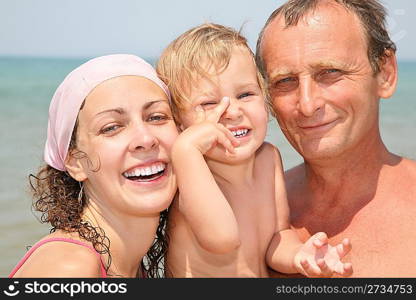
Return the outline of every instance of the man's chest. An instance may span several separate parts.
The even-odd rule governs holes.
[[[391,214],[382,216],[377,215],[357,216],[351,219],[346,226],[337,230],[329,229],[332,233],[328,242],[333,245],[341,243],[344,238],[349,238],[353,248],[343,261],[352,263],[354,272],[352,277],[416,277],[416,257],[415,253],[416,245],[416,232],[412,229],[416,224],[415,220],[408,214],[403,213],[402,217],[396,216],[393,211]],[[307,227],[300,227],[296,229],[304,242],[314,232],[306,230]],[[321,227],[323,232],[326,227]]]

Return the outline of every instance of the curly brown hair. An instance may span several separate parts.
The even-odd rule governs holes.
[[[88,200],[82,192],[82,187],[81,183],[72,178],[67,172],[58,170],[48,165],[44,165],[39,170],[36,175],[29,174],[29,182],[33,197],[33,209],[41,213],[40,220],[41,223],[48,223],[52,226],[50,233],[60,230],[68,232],[76,232],[80,238],[91,243],[95,250],[101,254],[108,254],[108,259],[104,266],[107,272],[111,264],[110,241],[101,227],[95,227],[87,221],[82,219],[82,214]],[[141,266],[138,270],[137,277],[158,278],[165,277],[166,273],[163,257],[167,251],[168,243],[168,237],[166,233],[166,228],[168,213],[167,209],[160,213],[160,218],[154,242],[141,262]],[[74,128],[69,147],[68,155],[86,154],[76,149],[76,142],[77,122]]]

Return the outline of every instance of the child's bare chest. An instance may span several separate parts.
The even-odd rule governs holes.
[[[275,210],[274,191],[271,186],[268,188],[264,186],[261,190],[257,189],[243,188],[231,192],[228,199],[232,199],[230,203],[237,221],[238,222],[241,244],[240,248],[244,251],[259,251],[263,254],[266,250],[275,230],[276,216]]]

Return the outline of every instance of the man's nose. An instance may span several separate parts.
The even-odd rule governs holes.
[[[134,129],[133,127],[132,132],[131,141],[129,147],[129,151],[146,151],[151,149],[154,148],[159,145],[159,141],[157,138],[146,124],[139,124]]]
[[[299,112],[301,112],[305,117],[309,117],[313,116],[316,112],[322,108],[324,104],[324,102],[319,92],[319,88],[312,78],[310,76],[299,79],[299,89],[298,93],[299,93],[297,106]]]

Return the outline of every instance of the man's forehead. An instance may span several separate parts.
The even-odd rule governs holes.
[[[269,25],[265,28],[265,32],[271,28],[278,30],[283,30],[295,27],[310,26],[321,24],[322,25],[327,24],[337,24],[339,20],[347,18],[350,23],[352,18],[353,18],[361,25],[356,15],[351,11],[342,5],[335,1],[322,0],[317,3],[317,5],[304,12],[293,12],[289,15],[286,15],[286,12],[280,12]]]
[[[335,9],[322,7],[324,8],[317,8],[312,14],[308,15],[293,26],[286,26],[285,16],[279,15],[266,27],[263,40],[261,45],[263,58],[265,62],[270,61],[281,60],[281,55],[292,55],[298,52],[304,56],[321,49],[329,49],[335,47],[335,52],[340,52],[340,47],[346,46],[345,51],[349,46],[359,47],[358,43],[364,45],[367,49],[367,39],[360,22],[355,15],[355,22],[351,22],[352,12],[345,14],[346,9],[342,7]],[[329,62],[314,61],[308,63],[316,65],[321,64],[333,64],[337,61]],[[331,59],[330,52],[324,60]],[[344,16],[337,15],[343,10]],[[288,70],[282,70],[283,73]]]

